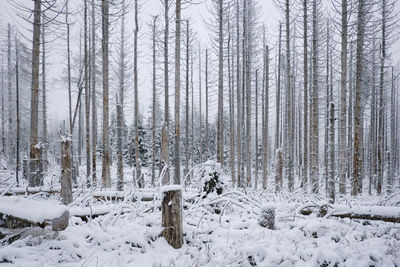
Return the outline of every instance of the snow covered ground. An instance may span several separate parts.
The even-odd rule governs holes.
[[[195,187],[186,194],[192,200],[184,202],[184,246],[180,249],[172,249],[160,234],[162,229],[159,193],[160,189],[155,190],[156,199],[152,201],[123,202],[100,201],[92,199],[90,191],[75,191],[75,200],[69,209],[77,213],[85,207],[94,210],[109,210],[113,212],[84,222],[78,217],[70,217],[69,225],[65,231],[54,232],[49,228],[29,228],[14,230],[1,229],[0,262],[4,266],[400,266],[400,225],[395,223],[330,217],[324,218],[313,214],[306,216],[298,214],[298,209],[308,203],[320,203],[325,200],[321,197],[305,195],[299,192],[276,194],[255,189],[237,190],[225,185],[223,195],[212,193],[204,198],[200,197],[192,198]],[[339,198],[338,203],[342,205],[362,206],[397,205],[398,195],[391,199],[374,197],[364,195],[357,198]],[[257,224],[261,206],[272,202],[276,209],[276,221],[274,230],[263,228]],[[45,202],[59,197],[36,195],[28,197]]]

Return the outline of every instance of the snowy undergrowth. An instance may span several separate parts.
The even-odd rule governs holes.
[[[184,246],[176,250],[170,247],[161,235],[161,213],[159,209],[160,199],[149,202],[121,202],[117,203],[93,201],[88,192],[80,192],[74,206],[108,207],[112,212],[85,222],[77,217],[71,217],[67,229],[57,233],[48,229],[32,228],[14,230],[15,242],[7,241],[7,237],[3,237],[0,249],[0,261],[7,266],[195,266],[400,266],[400,228],[398,224],[382,222],[333,218],[321,218],[313,214],[304,217],[295,212],[305,204],[326,201],[320,197],[303,195],[300,191],[290,194],[276,194],[266,191],[250,189],[244,190],[237,190],[225,185],[222,195],[211,193],[206,197],[200,196],[185,203],[184,218]],[[272,202],[274,203],[277,218],[274,231],[259,226],[258,221],[260,207]],[[361,196],[356,199],[351,197],[338,199],[339,203],[349,205],[375,205],[389,200],[382,198]],[[228,177],[221,177],[221,181],[227,181]]]

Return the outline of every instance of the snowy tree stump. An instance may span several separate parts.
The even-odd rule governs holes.
[[[182,206],[182,194],[181,189],[175,189],[175,187],[181,187],[178,185],[174,186],[170,186],[172,190],[167,189],[163,192],[162,207],[162,222],[163,230],[162,235],[172,247],[177,248],[181,248],[183,241],[183,229]]]
[[[266,228],[273,230],[275,226],[275,207],[271,206],[266,206],[262,208],[260,216],[258,220],[260,226]]]
[[[72,194],[72,175],[71,152],[71,141],[69,136],[61,136],[61,194],[61,202],[66,205],[70,204],[71,203],[73,199]]]

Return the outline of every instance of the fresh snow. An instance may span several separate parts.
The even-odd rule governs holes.
[[[19,197],[9,196],[11,197],[0,197],[0,213],[5,215],[9,215],[20,218],[26,219],[33,222],[42,223],[46,220],[51,220],[59,217],[68,209],[64,206],[62,206],[53,201],[44,201],[28,199],[23,198]]]

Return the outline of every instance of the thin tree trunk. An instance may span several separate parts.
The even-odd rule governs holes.
[[[122,138],[122,131],[123,121],[122,116],[123,116],[121,100],[119,98],[117,94],[116,96],[116,100],[117,120],[117,173],[118,177],[117,188],[118,191],[122,191],[123,189],[124,178],[123,169]]]
[[[97,107],[96,98],[97,100],[96,91],[96,32],[95,27],[96,23],[95,18],[95,0],[91,0],[92,15],[92,39],[91,64],[92,64],[91,68],[92,72],[91,76],[92,82],[91,87],[92,93],[91,91],[92,97],[92,125],[92,183],[96,186],[97,178],[97,172],[96,174],[97,168],[96,158],[97,142]]]
[[[231,178],[232,186],[235,182],[235,160],[234,162],[235,157],[234,152],[235,154],[234,143],[234,104],[233,83],[233,78],[231,74],[232,73],[231,64],[231,36],[230,27],[228,26],[229,30],[228,45],[227,44],[228,52],[228,56],[227,54],[228,62],[228,70],[229,104],[229,127],[230,149],[230,166]]]
[[[250,63],[249,40],[249,30],[248,13],[249,15],[248,8],[248,2],[244,1],[244,12],[243,21],[244,29],[245,59],[244,61],[245,65],[245,80],[246,96],[245,94],[246,102],[246,178],[247,186],[251,186],[251,131],[251,90]]]
[[[3,156],[5,156],[6,150],[5,130],[5,120],[4,101],[4,96],[5,98],[4,91],[4,71],[3,56],[2,58],[2,64],[1,69],[2,67],[1,76],[1,84],[2,88],[1,95],[1,121],[2,129],[1,133],[2,147],[2,152]]]
[[[276,149],[280,148],[281,144],[280,143],[280,117],[281,113],[280,109],[281,89],[281,45],[282,29],[282,25],[280,22],[279,27],[279,35],[278,56],[278,68],[277,86],[276,101],[276,126],[275,143],[275,147]]]
[[[89,72],[89,61],[88,38],[88,29],[87,0],[84,0],[84,63],[85,97],[85,130],[86,152],[86,173],[87,185],[90,186],[91,184],[90,178],[91,176],[91,168],[90,153],[91,155],[90,148],[91,148],[90,141],[90,103]]]
[[[16,129],[16,180],[18,186],[19,184],[19,178],[20,158],[20,119],[19,98],[19,53],[18,42],[19,42],[17,38],[15,38],[15,51],[16,61],[15,65],[16,85],[16,124],[17,122]]]
[[[185,178],[189,170],[189,41],[190,43],[189,36],[189,20],[187,20],[186,23],[186,78],[186,85],[185,106],[185,165],[184,176]]]
[[[102,187],[107,188],[111,188],[110,167],[110,153],[109,130],[109,66],[109,58],[108,60],[109,52],[108,36],[109,34],[109,7],[108,0],[102,0],[102,48],[103,88],[103,126],[102,141],[103,149],[102,172]]]
[[[258,158],[259,154],[258,145],[258,69],[256,70],[255,83],[255,177],[254,184],[256,189],[257,189],[258,177],[258,168],[259,163]]]
[[[237,180],[237,186],[240,187],[241,185],[243,175],[241,167],[242,165],[242,139],[241,135],[242,129],[242,119],[241,121],[242,116],[241,111],[242,107],[241,98],[242,93],[241,92],[240,69],[240,34],[239,27],[240,29],[239,15],[240,11],[239,0],[237,0],[236,3],[237,14],[236,15],[236,71],[236,75],[237,97],[237,168],[238,166],[237,173],[238,171]]]
[[[264,113],[264,117],[263,122],[264,120],[263,133],[263,189],[267,189],[267,181],[268,153],[268,141],[269,133],[268,135],[269,119],[269,47],[265,45],[265,62],[264,60],[265,68],[265,86],[262,92],[266,91],[263,95],[263,100],[265,104],[263,113]]]
[[[14,142],[13,138],[14,134],[13,129],[14,128],[13,121],[13,117],[12,84],[12,71],[11,44],[11,26],[12,25],[8,24],[8,38],[7,43],[8,65],[8,76],[7,74],[8,80],[8,141],[7,139],[8,147],[8,154],[9,164],[13,164],[13,159],[15,155],[14,152]]]
[[[199,129],[198,133],[199,137],[199,162],[201,163],[203,159],[203,154],[202,156],[203,151],[203,147],[202,128],[202,98],[201,69],[201,49],[199,44]],[[208,108],[207,103],[208,95],[207,86],[206,86],[206,133],[206,139],[208,136],[208,112],[207,114]],[[208,140],[207,138],[206,140],[206,155],[208,155],[208,144]],[[206,62],[207,60],[207,51],[206,49]],[[207,67],[206,69],[206,74],[207,72]],[[208,159],[208,156],[207,157],[206,159]],[[207,85],[207,81],[206,83],[206,84]],[[207,76],[206,79],[207,80]]]
[[[209,117],[209,96],[208,77],[208,49],[206,49],[206,53],[205,72],[205,92],[206,98],[205,103],[206,101],[205,120],[205,160],[207,161],[209,158],[209,125],[208,121]]]
[[[169,56],[168,52],[169,38],[169,0],[164,0],[164,18],[165,22],[164,37],[164,103],[165,101],[164,113],[165,119],[164,117],[164,122],[166,125],[167,131],[169,131],[169,60],[168,56]],[[169,153],[169,152],[165,155],[164,162],[161,166],[161,171],[164,163],[165,164],[169,166]],[[169,182],[169,168],[168,166],[165,175],[165,180],[166,178]],[[166,150],[169,151],[169,144],[167,142],[166,147],[167,145]]]
[[[153,84],[152,85],[153,88],[152,93],[153,93],[152,98],[152,167],[151,171],[152,175],[151,182],[154,187],[155,185],[155,175],[156,153],[156,126],[157,128],[156,121],[156,74],[156,29],[157,17],[156,15],[153,19],[152,30],[152,51],[153,75],[152,80]]]
[[[219,28],[218,40],[219,44],[218,45],[219,52],[218,57],[219,66],[218,77],[218,111],[217,132],[217,161],[223,165],[224,155],[224,141],[223,139],[224,135],[223,100],[223,60],[223,0],[218,0],[218,30]]]
[[[135,18],[134,41],[134,64],[133,68],[134,76],[134,119],[135,135],[134,139],[135,143],[135,179],[139,188],[144,187],[144,178],[141,172],[141,166],[139,150],[139,110],[138,106],[139,101],[138,96],[138,81],[137,60],[138,56],[137,45],[139,25],[138,24],[138,0],[135,0]]]
[[[303,157],[303,167],[302,172],[301,187],[307,186],[308,178],[308,137],[309,139],[308,130],[308,27],[307,0],[303,0],[303,59],[303,71],[304,73],[303,82],[304,104],[303,102],[304,110],[304,137],[303,141],[304,145],[303,152],[304,152]]]
[[[174,121],[175,125],[174,160],[174,171],[173,184],[180,184],[180,123],[180,71],[181,63],[180,65],[181,29],[181,0],[176,0],[176,10],[175,33],[175,105],[174,109],[175,109]]]

